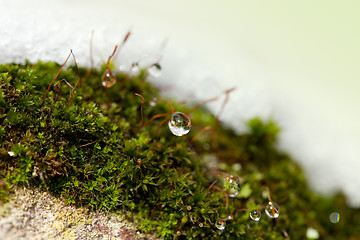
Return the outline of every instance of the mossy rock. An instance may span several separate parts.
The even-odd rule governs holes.
[[[125,213],[130,220],[139,220],[140,229],[145,232],[153,232],[165,239],[281,239],[289,236],[293,239],[305,239],[308,228],[315,228],[322,239],[360,239],[360,210],[347,207],[345,198],[341,193],[328,199],[309,190],[301,169],[288,155],[278,150],[276,144],[279,129],[273,121],[264,121],[258,118],[248,120],[249,134],[238,135],[219,124],[216,118],[204,107],[193,109],[170,100],[162,100],[157,90],[146,81],[147,69],[142,69],[139,75],[131,76],[120,73],[116,74],[117,84],[105,90],[100,80],[105,67],[93,71],[88,79],[81,79],[70,102],[70,97],[73,91],[62,79],[74,87],[78,79],[76,67],[71,67],[62,71],[56,81],[57,87],[51,86],[47,94],[47,88],[60,68],[59,64],[39,62],[35,64],[15,65],[0,65],[0,197],[0,201],[6,201],[14,185],[42,189],[65,198],[67,204],[81,205],[96,209]],[[168,130],[166,117],[172,112],[171,105],[175,110],[189,114],[192,124],[191,133],[182,137],[175,136]],[[224,179],[229,175],[238,176],[242,187],[239,193],[228,201],[222,187]],[[269,219],[263,211],[269,200],[267,189],[271,192],[271,199],[281,207],[278,219]],[[262,211],[262,217],[258,223],[249,219],[249,212],[241,209],[258,209]],[[328,221],[331,212],[340,212],[341,220],[335,224]],[[219,218],[227,224],[224,230],[218,230],[215,226]],[[80,69],[80,74],[84,77],[88,69]],[[150,104],[153,98],[160,99],[155,103]],[[230,213],[234,219],[227,220]],[[140,94],[145,100],[143,106]]]

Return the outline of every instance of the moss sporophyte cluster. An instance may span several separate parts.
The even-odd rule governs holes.
[[[89,70],[75,66],[64,68],[53,62],[20,65],[10,64],[0,66],[0,198],[5,202],[14,186],[39,188],[66,199],[66,203],[125,214],[129,220],[137,222],[142,232],[154,232],[163,239],[306,239],[308,228],[316,229],[321,239],[360,239],[360,210],[346,207],[344,195],[339,194],[331,198],[322,197],[309,190],[301,170],[287,155],[277,149],[276,142],[279,129],[273,121],[265,121],[255,118],[248,121],[249,132],[238,136],[230,129],[225,128],[203,105],[186,105],[162,98],[154,87],[146,81],[150,69],[141,69],[137,72],[114,72],[109,61],[102,68]],[[329,221],[329,215],[333,212],[340,212],[342,219],[336,224]],[[175,111],[170,127],[175,127],[175,136],[169,129],[169,118]],[[177,123],[182,124],[179,130]]]

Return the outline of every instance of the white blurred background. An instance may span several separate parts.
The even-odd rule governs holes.
[[[221,120],[241,132],[245,131],[244,122],[255,115],[265,119],[273,118],[281,125],[280,147],[289,152],[304,168],[312,187],[319,192],[329,194],[340,190],[346,193],[350,206],[360,207],[360,139],[360,109],[358,105],[360,85],[360,39],[359,16],[360,2],[356,1],[269,1],[201,0],[195,1],[151,0],[111,0],[95,1],[55,0],[51,1],[27,0],[0,0],[0,64],[15,62],[22,63],[28,58],[31,62],[52,60],[62,63],[72,48],[81,66],[89,65],[89,44],[91,32],[94,31],[93,48],[96,65],[105,62],[116,44],[120,42],[128,30],[132,29],[132,35],[117,59],[120,65],[140,60],[155,59],[161,56],[162,76],[151,81],[161,86],[171,86],[166,93],[179,99],[198,100],[212,97],[229,88],[236,86],[237,90],[233,92]],[[221,105],[221,101],[208,105],[216,113]],[[166,48],[162,47],[165,40]]]

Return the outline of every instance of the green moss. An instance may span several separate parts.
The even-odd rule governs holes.
[[[147,232],[156,231],[159,237],[167,239],[282,239],[287,232],[293,239],[305,239],[308,226],[317,229],[323,239],[342,239],[360,237],[360,210],[346,207],[344,196],[339,194],[332,198],[325,198],[310,191],[300,168],[289,157],[275,148],[279,129],[273,121],[263,121],[257,118],[249,120],[249,134],[238,135],[220,125],[216,127],[216,119],[204,108],[199,108],[190,116],[193,126],[189,135],[182,137],[172,135],[165,124],[160,124],[164,118],[159,118],[141,127],[141,99],[133,93],[140,93],[144,98],[143,114],[145,124],[153,115],[170,112],[169,104],[160,100],[155,107],[148,104],[153,97],[160,98],[157,90],[144,80],[146,70],[141,71],[140,75],[124,79],[125,75],[117,74],[117,84],[105,91],[100,82],[102,71],[94,70],[90,77],[77,88],[71,106],[67,106],[71,90],[66,84],[61,84],[58,93],[51,89],[46,98],[44,93],[60,67],[56,64],[40,62],[34,65],[0,65],[0,72],[0,186],[0,200],[6,201],[11,185],[24,185],[46,189],[56,195],[64,196],[68,204],[84,205],[93,208],[127,213],[129,219],[138,220],[141,230]],[[242,191],[226,206],[223,193],[217,187],[209,188],[215,179],[221,184],[223,178],[209,173],[213,159],[220,159],[219,170],[241,177]],[[239,209],[263,209],[267,202],[266,187],[271,190],[271,198],[280,205],[280,216],[275,222],[267,218],[264,213],[258,225],[249,219],[248,213]],[[78,76],[74,66],[60,73],[58,79],[65,79],[74,86]],[[213,225],[218,221],[217,211],[224,220],[231,211],[234,219],[226,222],[226,228],[222,232]],[[329,223],[329,214],[334,211],[341,212],[341,221],[336,224]],[[186,113],[190,111],[191,106],[184,106],[172,101],[173,107]],[[213,130],[205,132],[192,142],[191,138],[209,124]],[[87,69],[80,69],[81,75],[85,75]]]

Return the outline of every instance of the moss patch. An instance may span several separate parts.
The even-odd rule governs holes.
[[[71,90],[63,81],[52,87],[48,95],[44,96],[45,91],[60,67],[57,63],[38,63],[34,65],[0,65],[0,74],[0,196],[1,200],[5,202],[12,185],[25,185],[43,189],[64,198],[66,203],[85,206],[96,209],[125,213],[130,220],[139,221],[141,232],[153,232],[166,239],[281,239],[288,235],[293,239],[306,239],[307,229],[311,227],[317,230],[322,239],[343,239],[360,236],[360,210],[346,207],[344,195],[339,194],[332,198],[324,198],[310,191],[299,166],[292,161],[288,155],[277,150],[276,141],[279,129],[275,123],[256,118],[249,121],[249,134],[237,135],[231,130],[217,124],[215,118],[203,107],[197,109],[190,115],[192,126],[191,133],[183,137],[177,137],[171,134],[166,124],[161,124],[165,117],[149,121],[154,115],[172,112],[168,101],[158,101],[154,104],[150,104],[151,99],[160,97],[156,89],[145,81],[147,70],[142,70],[138,76],[128,76],[120,73],[116,75],[117,84],[105,91],[101,83],[101,76],[105,69],[93,71],[89,78],[78,85],[70,107],[68,103]],[[227,201],[221,187],[227,173],[239,177],[243,188],[236,197]],[[280,206],[280,217],[274,220],[267,218],[263,210],[268,201],[266,187],[270,189],[272,200]],[[64,79],[74,86],[78,77],[74,66],[60,73],[58,80]],[[259,223],[254,223],[249,217],[248,212],[239,209],[259,209],[263,212]],[[192,108],[170,101],[177,112],[190,113]],[[329,214],[335,211],[341,214],[341,222],[334,224],[329,221]],[[214,226],[220,218],[227,223],[222,232]],[[190,140],[206,126],[212,126],[211,131],[206,131],[193,141]],[[141,94],[145,100],[143,108],[143,123],[141,128],[141,98],[133,93]],[[83,77],[88,69],[80,69]],[[226,220],[228,215],[232,214],[233,220]],[[214,174],[214,170],[222,171]]]

